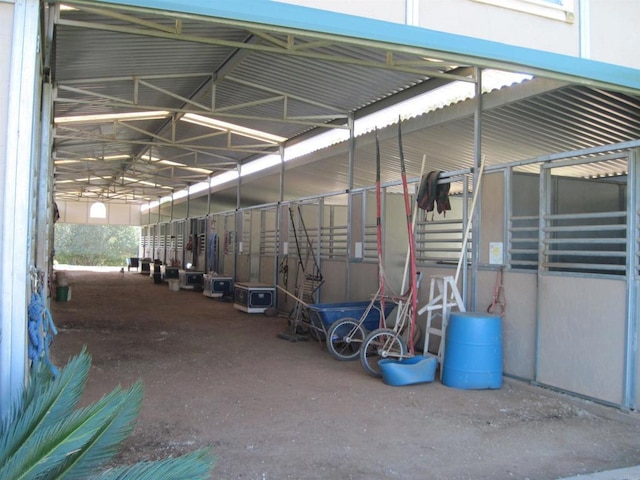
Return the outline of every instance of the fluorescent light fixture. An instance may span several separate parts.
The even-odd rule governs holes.
[[[125,154],[121,154],[117,155],[112,155],[101,157],[87,158],[83,158],[83,160],[92,160],[96,161],[102,160],[106,161],[119,160],[129,159],[131,155]]]
[[[58,165],[69,164],[73,164],[85,162],[90,161],[106,161],[121,160],[130,158],[130,155],[124,154],[119,155],[114,155],[102,157],[86,157],[74,159],[55,158],[54,164]]]
[[[194,172],[209,175],[212,173],[212,172],[213,171],[202,168],[194,167],[182,167],[183,169]]]
[[[188,165],[181,163],[168,160],[151,160],[161,164],[170,166],[185,167]]]
[[[76,181],[77,180],[68,179],[66,180],[56,180],[55,182],[56,184],[60,184],[75,183]]]
[[[210,128],[231,133],[266,142],[276,144],[283,143],[287,138],[261,131],[226,122],[199,115],[191,113],[188,113],[181,118],[181,120],[191,123]]]
[[[55,160],[54,163],[54,165],[66,165],[73,164],[82,163],[82,160]]]
[[[145,112],[133,112],[123,113],[103,114],[87,115],[63,117],[54,118],[54,124],[85,123],[101,123],[113,121],[130,120],[149,120],[169,117],[170,113],[167,111],[147,111]]]
[[[65,182],[67,183],[74,182],[78,182],[85,183],[91,180],[98,180],[96,179],[105,180],[112,180],[114,176],[107,176],[92,175],[88,176],[85,176],[71,180],[62,181],[56,182],[59,183]]]

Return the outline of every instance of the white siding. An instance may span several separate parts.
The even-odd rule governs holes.
[[[60,214],[60,222],[65,223],[92,224],[127,225],[132,225],[137,226],[141,225],[141,215],[139,205],[125,204],[106,204],[107,210],[107,217],[103,219],[89,218],[89,210],[92,203],[86,202],[79,202],[57,201]],[[149,218],[145,217],[145,224]]]
[[[434,30],[572,56],[580,56],[581,46],[581,28],[586,36],[591,59],[640,69],[640,59],[635,50],[640,41],[640,32],[635,24],[640,16],[640,3],[636,0],[575,0],[573,21],[563,21],[473,0],[397,0],[381,1],[353,0],[348,2],[333,0],[279,0],[283,2],[404,24],[406,5],[417,5],[419,26]],[[581,18],[579,6],[580,2],[585,2],[585,10],[588,14]]]

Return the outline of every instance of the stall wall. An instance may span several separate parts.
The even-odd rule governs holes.
[[[530,380],[535,378],[536,341],[537,297],[537,275],[529,273],[505,272],[503,280],[506,309],[503,322],[503,364],[505,373],[517,377]]]
[[[505,193],[504,172],[500,172],[483,175],[481,189],[481,223],[482,227],[480,236],[479,247],[479,260],[480,264],[490,264],[490,247],[492,243],[497,243],[501,245],[504,253],[504,234],[503,235],[505,220],[504,215]],[[504,254],[503,259],[498,265],[504,265]]]
[[[321,288],[321,303],[336,303],[340,302],[351,301],[349,298],[345,298],[346,286],[346,270],[344,260],[324,260],[322,263],[322,273],[326,281]]]
[[[626,321],[626,282],[591,278],[572,278],[569,282],[566,277],[546,275],[540,279],[540,305],[538,367],[537,380],[541,383],[617,404],[622,404]]]
[[[378,288],[378,268],[377,263],[352,263],[350,266],[350,297],[351,301],[361,301],[370,300],[376,292]]]
[[[384,195],[383,230],[383,242],[384,264],[386,280],[391,291],[401,294],[401,290],[404,270],[408,249],[407,218],[403,194],[391,194]]]

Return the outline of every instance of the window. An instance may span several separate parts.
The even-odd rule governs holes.
[[[574,0],[472,0],[474,1],[523,12],[569,23],[574,23]]]
[[[92,218],[98,218],[102,219],[106,218],[106,206],[104,203],[100,202],[94,202],[90,207],[89,217]]]

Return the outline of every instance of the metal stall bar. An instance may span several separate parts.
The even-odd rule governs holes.
[[[473,179],[474,201],[476,197],[479,202],[478,208],[472,208],[471,214],[472,218],[468,219],[472,224],[472,237],[477,240],[480,237],[481,209],[482,200],[478,192],[481,182],[481,176],[483,171],[484,163],[482,159],[482,113],[483,109],[482,88],[482,69],[474,66],[476,109],[474,115],[474,166]],[[469,302],[472,310],[475,310],[477,305],[478,284],[479,250],[479,241],[473,241],[471,245],[471,297]],[[467,280],[466,267],[463,272],[463,291],[467,292]],[[461,253],[466,255],[466,250]],[[463,250],[467,247],[463,244]]]
[[[286,253],[282,251],[282,233],[281,229],[282,205],[284,198],[285,163],[284,157],[285,151],[284,145],[281,143],[279,147],[280,159],[279,194],[278,201],[276,205],[275,222],[275,238],[274,240],[276,244],[274,257],[273,280],[273,285],[277,286],[279,277],[279,266]],[[276,295],[274,307],[278,308],[278,295]]]
[[[346,257],[346,269],[345,276],[346,280],[345,297],[347,301],[350,300],[350,283],[351,279],[350,270],[350,265],[352,256],[351,247],[352,234],[351,229],[351,223],[353,203],[352,199],[354,183],[354,168],[356,143],[354,130],[355,124],[354,114],[350,113],[348,118],[349,136],[349,152],[348,175],[348,190],[347,213],[347,234]]]
[[[43,85],[42,97],[41,128],[41,143],[39,155],[37,198],[35,238],[36,248],[35,259],[35,266],[39,268],[44,275],[42,286],[42,298],[49,299],[48,281],[52,263],[48,254],[52,251],[54,222],[53,218],[52,193],[53,170],[50,156],[52,139],[51,133],[52,105],[52,84],[46,81]]]
[[[551,170],[542,168],[540,172],[539,185],[539,204],[538,227],[538,234],[537,238],[538,246],[537,286],[542,285],[543,267],[546,262],[544,244],[545,235],[544,230],[545,222],[544,217],[550,212],[551,204],[551,198],[549,185],[551,184]],[[539,378],[541,341],[541,310],[542,300],[538,290],[536,301],[535,336],[535,356],[533,370],[533,381],[537,382]]]
[[[630,152],[628,160],[627,207],[628,214],[627,219],[627,257],[626,261],[627,275],[627,310],[624,376],[623,407],[632,410],[637,409],[637,402],[638,388],[637,384],[638,372],[638,335],[640,330],[638,314],[638,298],[640,287],[640,158],[640,149],[636,149]]]

